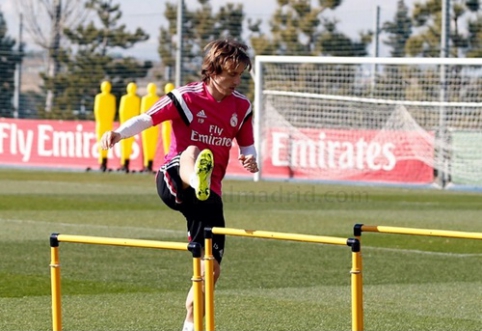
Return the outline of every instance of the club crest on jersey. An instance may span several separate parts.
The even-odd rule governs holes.
[[[238,114],[234,113],[231,118],[230,120],[230,124],[232,127],[236,127],[238,123],[238,120],[237,115]]]

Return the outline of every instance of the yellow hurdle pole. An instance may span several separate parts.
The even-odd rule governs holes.
[[[119,238],[117,238],[86,236],[58,234],[58,241],[63,242],[104,245],[121,246],[129,247],[150,248],[164,249],[186,251],[188,250],[188,245],[184,243],[174,242],[168,242],[149,240]]]
[[[246,237],[295,241],[304,242],[320,243],[338,245],[347,245],[351,247],[353,252],[351,276],[352,286],[352,318],[353,330],[358,331],[363,331],[363,299],[362,295],[363,291],[362,286],[361,263],[360,244],[359,240],[352,238],[344,238],[321,236],[266,231],[226,228],[214,227],[208,230],[214,234],[228,235]],[[208,245],[207,240],[205,244],[207,250]],[[208,238],[206,231],[205,233],[205,238]]]
[[[339,245],[347,245],[347,239],[343,238],[331,237],[325,236],[307,235],[291,233],[286,233],[266,231],[255,230],[241,229],[225,228],[213,227],[211,233],[216,234],[238,236],[247,237],[251,237],[269,239],[288,240],[293,241],[306,242],[319,243]]]
[[[204,263],[204,268],[205,290],[205,313],[206,331],[215,331],[214,312],[214,259],[212,249],[212,240],[213,232],[211,228],[206,228],[205,231]]]
[[[361,242],[362,228],[362,224],[356,224],[354,227],[354,238],[359,241],[360,251],[359,250],[361,256]],[[360,269],[361,271],[363,267],[362,264],[362,260],[360,257],[359,264]]]
[[[374,232],[396,234],[418,235],[423,236],[445,237],[452,238],[471,239],[475,239],[482,240],[482,233],[441,230],[423,229],[398,227],[382,226],[356,225],[361,227],[361,231],[370,232]]]
[[[61,331],[61,302],[60,279],[60,270],[58,250],[59,242],[65,242],[87,244],[92,244],[118,246],[145,248],[151,248],[175,250],[184,251],[188,251],[188,245],[184,243],[134,239],[87,236],[71,235],[53,233],[50,238],[51,250],[51,275],[52,297],[52,315],[53,331]]]
[[[352,331],[363,331],[363,291],[361,253],[360,249],[361,247],[359,240],[352,238],[348,238],[348,244],[352,249],[352,268],[350,272],[351,274],[351,284],[352,306]]]
[[[203,298],[201,264],[202,248],[200,244],[195,242],[188,244],[188,248],[191,252],[193,257],[193,269],[192,284],[194,296],[193,306],[194,310],[194,331],[203,331]]]
[[[51,284],[52,306],[52,327],[53,331],[62,331],[61,301],[61,289],[60,274],[59,251],[59,243],[57,239],[58,234],[54,233],[50,236],[51,256],[50,268],[51,278]]]

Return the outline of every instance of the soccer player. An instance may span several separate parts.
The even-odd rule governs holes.
[[[191,83],[173,90],[157,102],[146,112],[127,121],[116,130],[106,132],[100,141],[103,149],[111,148],[122,139],[131,137],[154,125],[170,120],[172,124],[171,143],[169,152],[156,176],[158,194],[167,206],[182,213],[187,221],[188,240],[204,244],[204,227],[225,227],[223,211],[222,192],[222,183],[228,163],[230,150],[234,138],[240,147],[238,159],[247,171],[254,173],[258,171],[253,133],[251,102],[235,89],[240,85],[242,73],[251,69],[252,64],[247,52],[247,46],[234,40],[216,40],[206,45],[201,74],[201,81]],[[220,264],[223,256],[225,237],[221,235],[213,235],[214,277],[216,282],[220,274]],[[193,292],[191,288],[186,300],[187,313],[182,331],[193,331]]]

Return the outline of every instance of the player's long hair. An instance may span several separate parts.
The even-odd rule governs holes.
[[[223,39],[210,42],[204,49],[205,53],[201,71],[202,81],[206,82],[214,75],[218,75],[228,66],[234,64],[235,68],[241,64],[246,64],[246,69],[244,70],[250,71],[252,66],[251,60],[247,52],[248,47],[244,44],[231,39]]]

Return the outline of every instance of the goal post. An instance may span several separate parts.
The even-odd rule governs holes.
[[[465,186],[482,187],[482,59],[438,58],[366,58],[344,57],[266,56],[256,56],[255,61],[255,135],[261,170],[254,180],[269,179],[381,183],[411,185],[438,185],[442,187]]]

